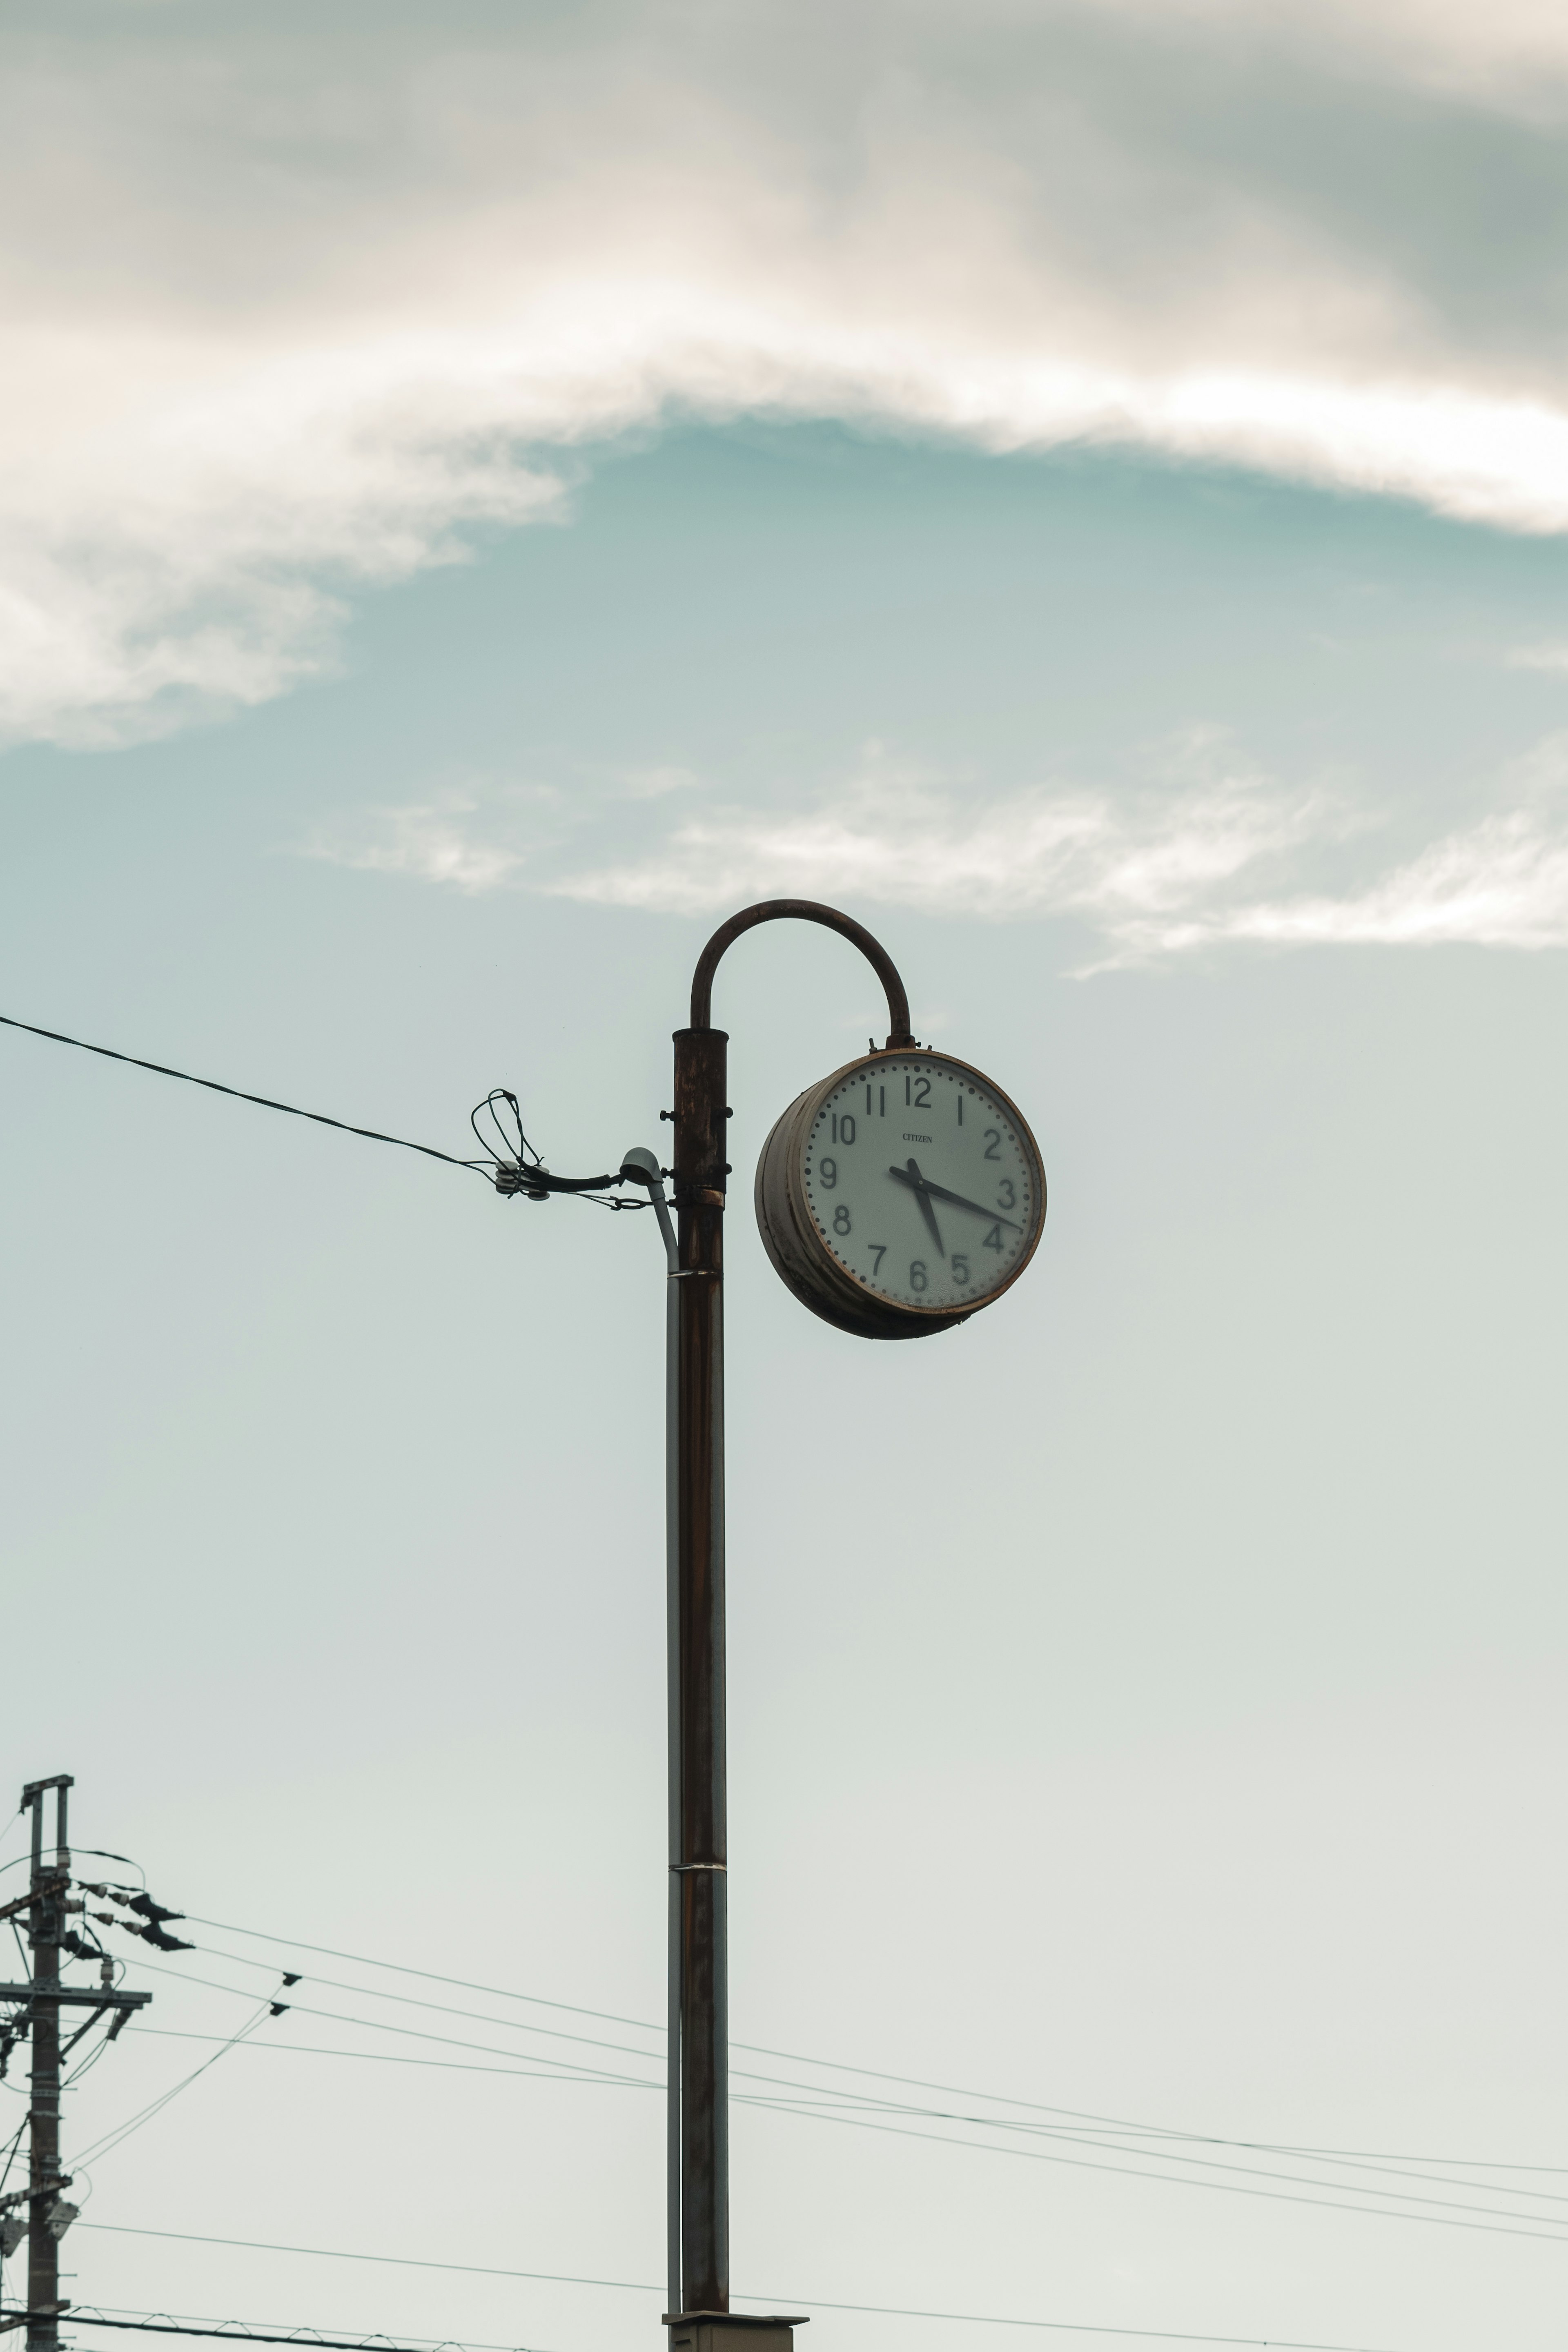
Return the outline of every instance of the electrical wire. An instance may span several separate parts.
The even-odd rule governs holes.
[[[0,1024],[136,1067],[164,1076],[261,1107],[291,1115],[363,1138],[406,1149],[458,1167],[482,1169],[482,1163],[458,1159],[437,1149],[362,1127],[177,1069],[1,1014]]]
[[[1430,2175],[1404,2169],[1386,2159],[1356,2156],[1353,2152],[1306,2150],[1288,2144],[1228,2139],[1215,2136],[1174,2131],[1169,2127],[1116,2126],[1117,2131],[1132,2132],[1133,2137],[1232,2148],[1258,2155],[1290,2156],[1352,2165],[1352,2168],[1383,2172],[1386,2176],[1421,2179],[1434,2185],[1468,2186],[1493,2194],[1498,2192],[1493,2183],[1439,2178],[1435,2185]],[[582,2042],[586,2046],[619,2050],[628,2054],[655,2058],[660,2053],[638,2052],[630,2046],[607,2042],[600,2039],[479,2014],[447,2004],[312,1975],[310,1981],[338,1990],[504,2028]],[[1044,2127],[1007,2118],[953,2113],[898,2103],[887,2103],[889,2110],[942,2120],[980,2126],[995,2130],[1037,2132]],[[1568,2206],[1568,2195],[1510,2184],[1510,2194]],[[1110,2144],[1101,2137],[1055,2130],[1047,2136],[1102,2147]],[[201,1948],[230,1963],[265,1969],[271,1964],[248,1960],[246,1956],[220,1951],[214,1948]],[[780,2079],[742,2068],[731,2070],[740,2079],[779,2083]],[[1205,2159],[1173,2153],[1168,2160],[1176,2163],[1202,2163]],[[863,2105],[871,2104],[862,2094],[833,2094],[834,2098],[854,2098]],[[735,2048],[756,2048],[752,2045],[736,2043]],[[1527,2168],[1502,2168],[1511,2169],[1544,2169]],[[821,2063],[804,2060],[797,2063]]]
[[[1404,2164],[1531,2172],[1539,2177],[1562,2177],[1564,2167],[1499,2165],[1485,2159],[1410,2157],[1386,2151],[1328,2150],[1294,2144],[1240,2139],[1148,2125],[1016,2098],[1013,2095],[984,2093],[875,2069],[865,2068],[734,2040],[730,2047],[755,2055],[772,2055],[794,2063],[858,2075],[865,2080],[894,2083],[905,2087],[932,2089],[954,2095],[1013,2106],[1059,2120],[1050,2136],[1080,2138],[1089,2145],[1105,2146],[1104,2139],[1059,2130],[1060,2122],[1093,2126],[1096,2135],[1111,2132],[1137,2138],[1235,2149],[1249,2153],[1290,2157],[1298,2159],[1354,2165],[1361,2168]],[[223,1931],[288,1945],[290,1949],[311,1951],[422,1979],[601,2020],[631,2025],[662,2040],[664,2028],[620,2015],[549,2000],[540,1997],[450,1978],[362,1955],[356,1955],[199,1918],[193,1916],[193,1923],[217,1927]],[[531,2026],[521,2021],[510,2030],[550,2034],[552,2038],[574,2039],[593,2046],[626,2049],[626,2045],[594,2043],[592,2037],[569,2035],[553,2029]],[[980,2117],[966,2116],[952,2118],[1000,2130],[1024,2129],[1007,2117]],[[444,2003],[414,2003],[411,1996],[388,1996],[371,1987],[345,1988],[379,1999],[395,1998],[406,2003],[442,2010]],[[1513,2194],[1556,2200],[1554,2192],[1538,2191],[1508,2185]],[[735,2074],[754,2081],[779,2081],[751,2070],[734,2069]],[[242,1955],[213,1954],[233,1961],[258,1967],[264,1963],[244,1963]],[[475,2021],[506,2026],[509,2021],[498,2018]],[[926,2115],[930,2110],[912,2108],[902,2103],[907,2112]],[[1468,2185],[1489,2189],[1489,2184],[1452,2182],[1447,2185]],[[634,2051],[628,2053],[651,2057],[657,2053]],[[846,2095],[864,2101],[864,2094]]]
[[[1380,2352],[1380,2348],[1267,2336],[1235,2336],[989,2315],[963,2314],[909,2307],[879,2306],[808,2296],[773,2295],[748,2290],[741,2299],[786,2311],[806,2302],[815,2309],[1044,2330],[1227,2347],[1261,2352]],[[506,2277],[662,2294],[663,2289],[654,2284],[437,2262],[428,2259],[369,2254],[343,2250],[310,2248],[114,2225],[81,2223],[78,2227],[110,2232],[300,2255],[437,2270],[461,2274]],[[474,2347],[470,2352],[506,2352],[504,2347]]]
[[[488,1995],[633,2027],[662,2036],[666,2028],[617,2013],[482,1984],[332,1948],[319,1947],[301,1940],[215,1921],[189,1913],[188,1922],[308,1952]]]
[[[805,2114],[813,2120],[834,2121],[847,2126],[1007,2157],[1239,2195],[1393,2220],[1490,2233],[1522,2236],[1554,2243],[1568,2243],[1568,2231],[1516,2226],[1512,2221],[1453,2220],[1444,2213],[1405,2212],[1381,2206],[1350,2203],[1342,2200],[1297,2195],[1287,2190],[1243,2188],[1239,2183],[1189,2180],[1168,2172],[1151,2171],[1140,2167],[1100,2163],[1091,2159],[954,2138],[947,2135],[919,2131],[909,2126],[879,2124],[866,2117],[839,2113],[826,2116],[752,2096],[744,2103]],[[1389,2195],[1393,2192],[1356,2189],[1361,2196]],[[1312,2183],[1315,2187],[1336,2185],[1355,2189],[1356,2184]],[[1539,2221],[1551,2217],[1523,2216],[1522,2221]],[[1469,2212],[1499,2210],[1466,2207]],[[1424,2201],[1438,2204],[1447,2201],[1435,2199]]]
[[[288,2006],[300,2015],[314,2017],[406,2038],[415,2038],[490,2055],[512,2056],[518,2053],[488,2045],[477,2044],[433,2032],[326,2010],[293,2000]],[[215,1980],[184,1975],[180,1971],[146,1961],[142,1966],[183,1981],[226,1993],[235,1998],[249,1998],[240,1989],[221,1985]],[[587,2066],[584,2062],[549,2059],[545,2053],[529,2053],[542,2064],[614,2080],[641,2080]],[[636,2053],[644,2057],[653,2053]]]
[[[83,2164],[114,2151],[125,2139],[161,2112],[166,2105],[256,2030],[271,2012],[272,2002],[264,2000],[255,2015],[195,2070],[124,2122],[83,2148],[72,2161]]]
[[[509,1088],[494,1088],[470,1114],[470,1125],[477,1140],[497,1171],[498,1189],[504,1189],[511,1198],[521,1192],[533,1199],[562,1192],[616,1212],[639,1210],[651,1205],[647,1200],[608,1198],[600,1188],[624,1180],[619,1174],[584,1180],[562,1179],[552,1175],[524,1132],[518,1097]],[[479,1124],[482,1116],[488,1118],[496,1139],[493,1143]],[[502,1187],[500,1181],[502,1171],[514,1181]]]
[[[498,1156],[477,1128],[478,1110],[469,1118],[485,1155],[482,1160],[465,1160],[427,1146],[259,1095],[0,1013],[0,1024],[234,1098],[428,1157],[455,1167],[474,1171],[493,1183],[501,1171],[518,1169],[524,1176],[533,1174],[547,1192],[563,1192],[615,1211],[641,1209],[650,1204],[642,1199],[623,1201],[605,1196],[599,1188],[623,1181],[616,1173],[584,1181],[549,1177],[522,1133],[520,1114],[517,1120],[521,1151],[515,1160],[510,1154],[510,1141],[495,1113],[494,1105],[502,1100],[517,1111],[517,1098],[508,1089],[494,1089],[480,1108],[489,1110],[503,1149]]]
[[[133,1858],[104,1850],[76,1847],[70,1850],[76,1854],[89,1854],[95,1858],[114,1860],[136,1870],[142,1881],[142,1891],[146,1892],[146,1879],[144,1868]]]
[[[309,1982],[340,1990],[463,2019],[470,2022],[493,2025],[507,2031],[530,2032],[550,2038],[577,2042],[586,2046],[607,2049],[654,2060],[663,2055],[661,2052],[645,2052],[636,2047],[504,2018],[489,2017],[437,2001],[321,1977],[312,1971]],[[242,1955],[223,1952],[215,1948],[196,1947],[210,1956],[231,1963],[265,1970],[272,1964],[249,1959]]]
[[[634,2078],[600,2072],[578,2074],[542,2072],[521,2065],[493,2066],[445,2059],[416,2057],[389,2052],[342,2050],[318,2044],[282,2042],[270,2038],[264,2043],[248,2042],[246,2047],[260,2053],[280,2052],[447,2071],[457,2071],[556,2084],[614,2088],[637,2087],[662,2093],[666,2085],[660,2081],[638,2082]],[[222,2037],[174,2029],[136,2026],[137,2037],[175,2038],[203,2042],[220,2042]]]
[[[1551,2221],[1556,2217],[1520,2212],[1509,2207],[1472,2205],[1433,2194],[1416,2198],[1410,2192],[1218,2163],[1205,2158],[1163,2155],[1159,2149],[1134,2149],[1037,2127],[1039,2135],[1121,2158],[1133,2155],[1244,2174],[1249,2179],[1274,2180],[1313,2190],[1336,2188],[1347,2193],[1340,2198],[1292,2194],[1289,2189],[1243,2186],[1240,2180],[1194,2179],[1172,2170],[1154,2170],[1123,2161],[1108,2164],[1089,2157],[954,2137],[952,2134],[917,2129],[913,2124],[877,2119],[899,2115],[996,2129],[996,2119],[881,2103],[872,2114],[849,2112],[847,2102],[854,2095],[838,2095],[843,2104],[827,2110],[811,2101],[807,2086],[782,2085],[798,2093],[793,2099],[759,2092],[733,2092],[732,2104],[761,2107],[820,2122],[834,2122],[921,2139],[930,2143],[1126,2177],[1358,2213],[1373,2218],[1408,2221],[1568,2242],[1563,2229],[1516,2226]],[[514,2053],[443,2035],[314,2009],[305,2004],[292,2003],[298,2012],[471,2051],[479,2055],[512,2057]],[[564,2072],[565,2062],[555,2062],[556,2071],[531,2078],[557,2082],[596,2082],[619,2087],[661,2090],[659,2083],[580,2065],[574,2072]],[[1399,2209],[1415,2203],[1438,2209],[1428,2212],[1409,2212]],[[527,2074],[531,2071],[513,2065],[497,2072]],[[1449,2219],[1461,2214],[1486,2215],[1485,2221]],[[213,1989],[237,1992],[205,1979],[191,1979]],[[378,2053],[321,2053],[325,2054],[374,2057]],[[743,2079],[777,2080],[736,2071]],[[1432,2187],[1462,2185],[1443,2179]]]
[[[22,2137],[27,2127],[28,2118],[25,2117],[9,2141],[6,2150],[4,2167],[0,2171],[0,2191],[4,2190]]]
[[[258,2324],[241,2322],[181,2322],[161,2314],[110,2314],[72,2305],[68,2324],[209,2338],[237,2343],[285,2344],[310,2347],[310,2352],[413,2352],[417,2342],[419,2352],[479,2352],[481,2347],[461,2345],[451,2339],[405,2339],[403,2347],[377,2333],[356,2338],[333,2338],[302,2327],[282,2332],[265,2332]],[[487,2352],[529,2352],[529,2347],[487,2347]]]
[[[508,1088],[495,1088],[470,1113],[470,1126],[482,1152],[498,1165],[510,1164],[522,1170],[542,1171],[542,1160],[523,1130],[518,1097]],[[493,1145],[479,1127],[480,1117],[488,1117],[497,1140]],[[506,1105],[513,1131],[510,1133],[497,1104]]]

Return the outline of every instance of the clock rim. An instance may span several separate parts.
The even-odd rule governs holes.
[[[949,1328],[997,1302],[1030,1264],[1043,1234],[1048,1199],[1043,1160],[1033,1129],[1011,1097],[984,1070],[942,1048],[906,1046],[882,1049],[851,1060],[802,1092],[774,1123],[759,1155],[754,1189],[757,1221],[771,1263],[794,1295],[823,1318],[859,1337],[913,1338]],[[841,1265],[816,1227],[804,1187],[805,1144],[826,1097],[843,1082],[862,1072],[902,1065],[925,1055],[976,1079],[1015,1124],[1037,1184],[1038,1208],[1026,1245],[1003,1280],[966,1307],[921,1307],[887,1297]]]

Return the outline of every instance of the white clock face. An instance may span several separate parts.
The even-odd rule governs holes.
[[[806,1204],[822,1241],[847,1272],[873,1293],[905,1306],[945,1312],[975,1306],[1006,1282],[1033,1245],[1043,1210],[1033,1155],[1015,1117],[973,1071],[927,1053],[877,1060],[846,1076],[823,1102],[805,1144],[803,1177]]]

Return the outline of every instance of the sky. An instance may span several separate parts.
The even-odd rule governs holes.
[[[1568,439],[1561,264],[1568,37],[1560,10],[1400,0],[419,7],[23,3],[0,26],[0,1012],[462,1156],[470,1104],[510,1085],[549,1164],[584,1172],[658,1139],[692,963],[720,919],[763,895],[826,898],[874,929],[907,978],[917,1034],[990,1072],[1032,1122],[1051,1187],[1041,1250],[1006,1298],[926,1349],[846,1339],[783,1291],[753,1228],[749,1171],[783,1107],[886,1027],[872,975],[826,933],[779,924],[743,939],[719,975],[735,1111],[728,1265],[734,2297],[811,2315],[811,2350],[1267,2340],[1380,2352],[1547,2352],[1561,2341],[1565,2169],[1562,1397],[1568,1122],[1559,1069],[1568,922]],[[154,2004],[68,2096],[83,2216],[64,2242],[72,2296],[105,2307],[564,2352],[661,2341],[663,1848],[662,1261],[650,1218],[499,1199],[475,1176],[0,1030],[0,1296],[13,1781],[72,1770],[75,1838],[134,1860],[199,1948],[127,1959]],[[125,2139],[93,2153],[250,2019],[289,1970],[289,2005]]]

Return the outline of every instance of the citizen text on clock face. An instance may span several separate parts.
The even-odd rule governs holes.
[[[873,1292],[909,1307],[945,1310],[976,1305],[1007,1279],[1033,1242],[1041,1210],[1031,1154],[1014,1119],[973,1073],[931,1055],[876,1062],[845,1077],[823,1102],[805,1144],[803,1174],[807,1206],[823,1241],[845,1269]]]

